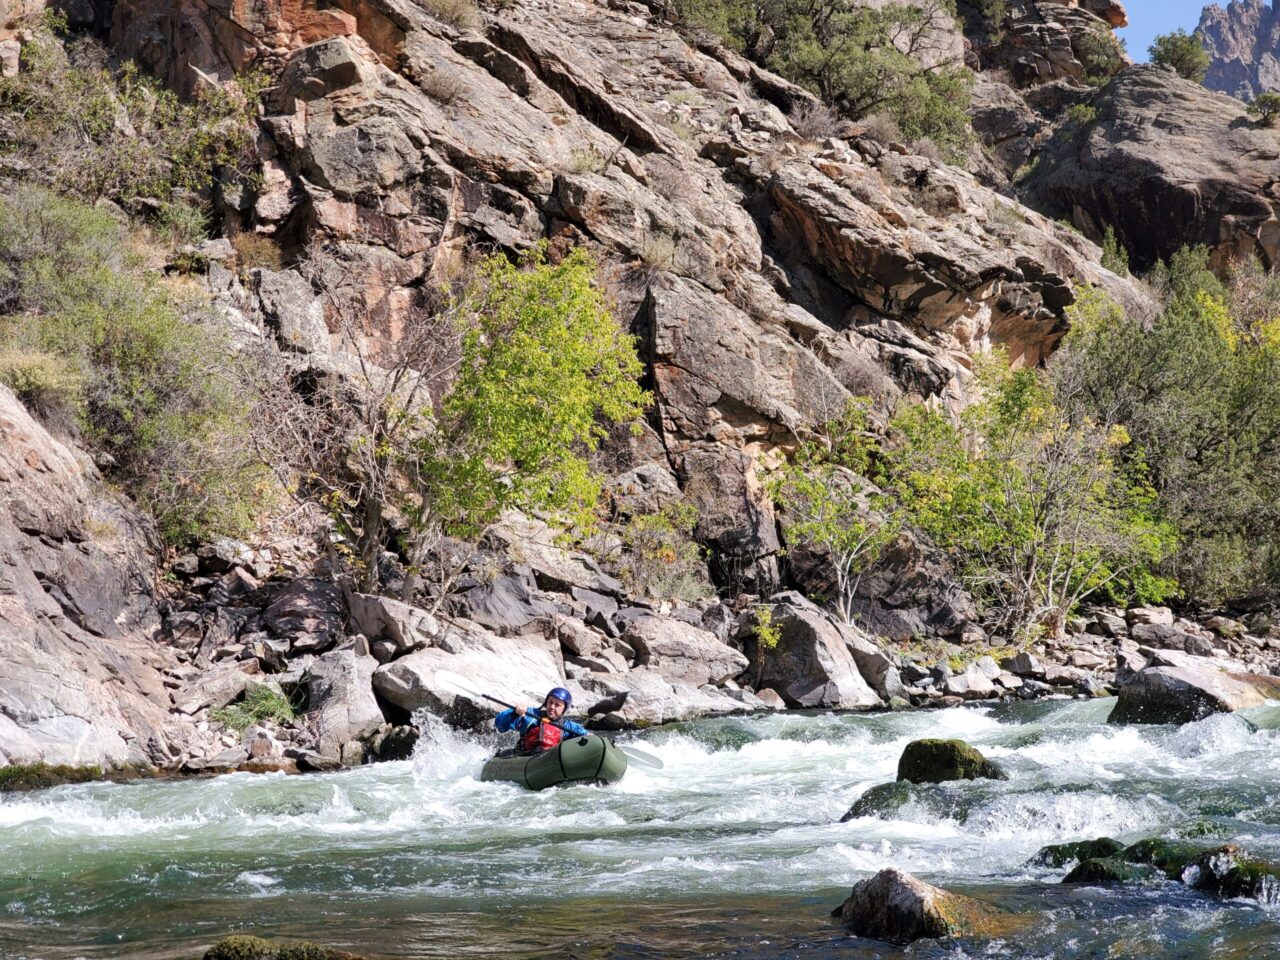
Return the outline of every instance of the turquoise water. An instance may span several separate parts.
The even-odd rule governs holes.
[[[843,934],[827,916],[856,881],[890,865],[1036,915],[1017,943],[917,944],[907,952],[917,957],[1280,957],[1280,910],[1251,902],[1215,902],[1176,885],[1110,891],[1057,886],[1064,871],[1027,867],[1025,862],[1041,845],[1107,834],[1126,840],[1195,830],[1280,860],[1280,707],[1178,727],[1106,727],[1107,701],[1061,701],[902,714],[777,716],[696,722],[652,731],[635,740],[666,763],[661,772],[635,767],[615,787],[578,787],[537,793],[475,779],[496,740],[455,733],[432,720],[413,760],[306,778],[239,774],[207,780],[70,786],[0,799],[0,957],[198,957],[217,937],[240,930],[317,940],[375,958],[494,957],[670,958],[868,958],[904,952]],[[903,745],[924,736],[961,736],[1006,766],[1011,779],[922,787],[890,819],[838,820],[865,788],[892,779]]]

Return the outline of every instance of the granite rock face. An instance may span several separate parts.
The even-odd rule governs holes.
[[[1128,68],[1092,99],[1096,117],[1042,151],[1038,165],[1026,183],[1027,201],[1054,215],[1068,218],[1090,236],[1099,236],[1108,224],[1129,251],[1134,269],[1142,272],[1185,245],[1207,244],[1220,267],[1234,258],[1256,256],[1269,268],[1280,262],[1280,225],[1277,186],[1280,182],[1280,131],[1255,124],[1240,102],[1179,77],[1173,71],[1150,64]]]
[[[201,735],[171,713],[164,671],[173,664],[172,652],[153,642],[161,624],[151,589],[155,568],[148,552],[149,534],[137,512],[106,489],[93,468],[31,418],[7,387],[0,388],[0,613],[0,762],[111,766],[127,764],[172,765]]]
[[[644,5],[515,0],[458,27],[405,0],[349,0],[315,11],[274,0],[250,6],[123,0],[116,7],[112,45],[181,87],[197,72],[222,80],[250,63],[281,71],[263,122],[261,193],[223,198],[228,229],[271,234],[287,251],[312,250],[317,276],[342,275],[346,311],[363,319],[369,337],[395,337],[429,306],[427,292],[455,272],[468,244],[515,252],[549,239],[553,252],[585,243],[602,263],[619,318],[639,336],[656,400],[652,443],[634,443],[623,473],[680,496],[699,509],[698,538],[716,551],[718,581],[771,587],[779,541],[759,471],[853,395],[935,397],[956,406],[965,403],[972,355],[1003,343],[1018,364],[1036,364],[1054,349],[1080,281],[1101,285],[1116,299],[1142,311],[1147,299],[1138,287],[1099,268],[1093,244],[988,189],[956,168],[859,139],[806,143],[793,131],[787,112],[810,102],[809,93],[710,43],[692,44]],[[273,322],[290,325],[298,350],[321,350],[325,341],[310,300]],[[938,31],[936,55],[948,59],[963,51],[961,36]],[[1094,14],[1050,3],[1059,18]],[[298,287],[283,276],[271,276],[272,292]],[[340,321],[329,295],[324,319],[331,329]]]

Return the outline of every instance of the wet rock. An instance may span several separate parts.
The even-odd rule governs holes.
[[[420,736],[419,729],[410,725],[401,725],[397,726],[386,726],[368,740],[369,753],[376,761],[389,761],[406,760],[411,758]]]
[[[1180,879],[1188,866],[1207,854],[1214,852],[1215,848],[1183,841],[1160,838],[1149,838],[1137,842],[1125,848],[1119,855],[1119,859],[1131,864],[1149,864],[1161,871],[1169,879]]]
[[[1250,856],[1234,845],[1227,845],[1199,856],[1183,871],[1182,880],[1195,889],[1227,898],[1251,898],[1268,905],[1280,904],[1280,865]]]
[[[263,623],[277,636],[290,639],[293,651],[319,652],[329,648],[342,635],[346,612],[340,591],[334,584],[317,578],[305,577],[290,582],[276,597],[263,613]]]
[[[741,652],[720,641],[708,631],[675,619],[659,617],[646,617],[632,621],[621,638],[636,650],[638,666],[647,667],[671,681],[697,687],[735,677],[748,666],[748,660]]]
[[[1125,850],[1125,845],[1109,837],[1099,837],[1098,839],[1050,845],[1041,848],[1031,859],[1030,863],[1044,866],[1061,867],[1072,862],[1113,857]]]
[[[306,772],[331,772],[341,769],[342,763],[340,758],[326,755],[307,749],[290,747],[285,749],[285,757],[295,761],[299,770]]]
[[[898,780],[914,783],[938,783],[957,780],[989,779],[1006,780],[1007,776],[999,766],[986,758],[976,749],[960,740],[952,739],[922,739],[910,743],[905,747],[898,766]]]
[[[1062,883],[1067,884],[1079,883],[1102,886],[1117,885],[1136,880],[1149,879],[1154,875],[1154,871],[1149,867],[1134,864],[1114,857],[1084,859],[1064,877]]]
[[[1266,700],[1280,697],[1280,678],[1218,669],[1211,660],[1165,651],[1151,651],[1148,665],[1131,676],[1119,689],[1116,705],[1109,718],[1109,723],[1192,723],[1214,713],[1230,712],[1264,704]]]
[[[316,659],[306,673],[309,707],[308,716],[314,726],[319,752],[327,756],[341,756],[343,744],[359,740],[379,730],[385,719],[374,695],[372,681],[374,673],[379,666],[376,658],[351,646],[334,650]]]
[[[1003,911],[991,904],[935,887],[899,870],[886,869],[854,886],[849,897],[833,914],[856,935],[899,944],[910,943],[922,938],[967,937],[993,937],[1007,933],[1020,925],[1021,918]]]
[[[859,797],[841,819],[842,823],[854,819],[864,817],[872,817],[889,818],[911,799],[912,795],[910,784],[902,781],[873,785]]]
[[[846,631],[809,601],[792,592],[774,596],[773,621],[781,634],[776,649],[756,652],[753,634],[747,636],[747,654],[749,658],[763,660],[757,683],[779,691],[789,706],[854,708],[880,705],[882,701],[861,674],[846,639]]]

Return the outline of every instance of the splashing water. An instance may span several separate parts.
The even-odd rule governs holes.
[[[972,956],[1154,956],[1175,941],[1185,957],[1280,956],[1280,930],[1266,904],[1213,901],[1177,885],[1104,891],[1057,887],[1063,872],[1025,865],[1040,845],[1108,834],[1126,840],[1196,829],[1244,844],[1256,856],[1280,858],[1280,789],[1273,778],[1280,756],[1280,707],[1175,727],[1107,727],[1105,702],[1043,702],[916,713],[780,715],[700,721],[647,732],[639,741],[665,763],[662,771],[635,767],[614,787],[583,786],[532,793],[511,784],[479,782],[479,769],[500,738],[459,733],[426,714],[414,759],[321,776],[231,775],[201,781],[74,785],[0,799],[0,957],[188,957],[235,929],[314,939],[373,957],[535,956],[648,957],[873,957],[884,949],[842,934],[826,917],[854,882],[891,865],[1017,908],[1044,911],[1044,920],[1019,944],[983,943]],[[897,808],[840,824],[839,819],[870,786],[893,780],[900,751],[913,738],[965,738],[1006,767],[1011,779],[913,788]],[[960,945],[921,945],[917,956],[969,956]]]

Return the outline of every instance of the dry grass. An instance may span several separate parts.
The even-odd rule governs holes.
[[[470,89],[460,75],[438,68],[426,74],[418,81],[418,85],[427,96],[438,103],[448,105],[463,97]]]
[[[479,9],[472,0],[420,0],[430,15],[460,30],[478,29],[484,23]]]
[[[236,252],[242,270],[261,268],[277,271],[283,268],[283,254],[278,244],[269,237],[254,232],[242,232],[231,238],[232,245]]]
[[[797,136],[806,142],[815,143],[837,135],[841,126],[841,119],[830,107],[823,103],[815,101],[799,103],[789,114],[788,119]]]

